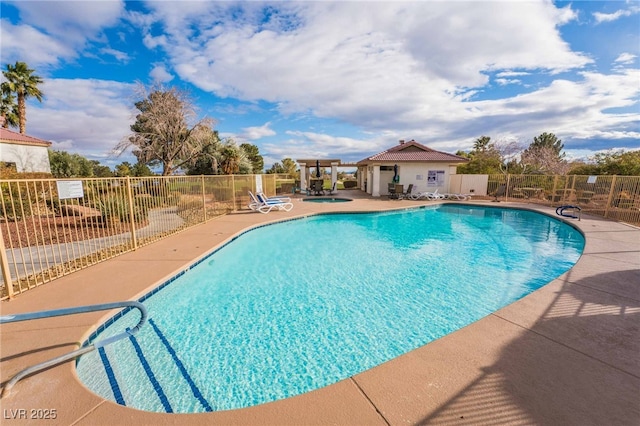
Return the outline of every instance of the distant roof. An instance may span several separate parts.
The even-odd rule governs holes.
[[[47,141],[16,132],[10,130],[5,128],[0,127],[0,142],[2,143],[17,144],[22,145],[41,146],[48,147],[52,145],[52,142]]]
[[[389,149],[359,161],[358,164],[365,164],[373,161],[388,162],[453,162],[458,163],[467,162],[468,160],[462,157],[456,155],[434,150],[423,145],[413,140],[407,142],[402,141],[397,145]]]

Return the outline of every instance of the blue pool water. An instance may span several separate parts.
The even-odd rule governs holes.
[[[553,218],[529,211],[460,205],[444,205],[418,209],[372,214],[338,214],[314,216],[261,227],[243,234],[144,300],[151,319],[137,335],[81,357],[76,366],[80,378],[91,390],[105,398],[142,410],[166,412],[203,412],[245,407],[289,397],[337,382],[396,357],[465,326],[534,291],[572,267],[582,253],[584,238],[576,229]],[[104,329],[97,339],[118,333],[137,322],[137,311],[131,311]]]

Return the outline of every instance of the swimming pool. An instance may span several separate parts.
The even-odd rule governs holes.
[[[80,379],[97,394],[121,404],[145,410],[167,412],[199,412],[239,408],[284,398],[337,382],[432,341],[481,318],[535,290],[569,269],[579,258],[585,241],[577,230],[553,218],[529,211],[458,205],[443,205],[426,208],[375,214],[337,214],[314,216],[261,227],[248,232],[221,248],[144,300],[151,321],[130,341],[122,341],[82,357],[76,366]],[[100,338],[119,332],[137,322],[137,314],[132,311],[105,328]]]

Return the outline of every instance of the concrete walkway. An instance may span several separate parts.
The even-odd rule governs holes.
[[[464,424],[476,425],[503,424],[571,425],[640,425],[640,229],[584,214],[582,221],[572,221],[586,236],[585,252],[574,268],[532,294],[456,332],[374,368],[330,386],[295,397],[244,409],[202,414],[164,414],[141,412],[101,399],[86,389],[78,380],[71,362],[24,379],[15,386],[11,395],[1,400],[2,425],[46,423],[34,417],[55,414],[46,424],[76,425],[195,425],[200,424],[289,425],[326,424],[351,425]],[[223,216],[150,245],[54,281],[0,304],[3,315],[137,298],[247,228],[267,222],[325,211],[358,211],[410,207],[428,203],[367,198],[339,204],[301,202],[296,198],[292,212],[273,212],[267,215],[245,212]],[[25,367],[75,349],[108,315],[98,313],[1,325],[0,376],[3,383]],[[551,207],[521,206],[555,215]],[[499,203],[503,207],[515,204]]]
[[[11,276],[14,281],[21,277],[40,272],[52,265],[58,265],[84,256],[88,256],[110,247],[126,244],[132,244],[131,232],[124,233],[100,238],[48,245],[30,246],[13,249],[7,249],[7,255]],[[177,213],[177,207],[157,208],[149,210],[148,219],[150,224],[137,230],[135,235],[139,239],[146,238],[158,233],[169,231],[183,226],[184,221]],[[4,283],[4,277],[0,276],[0,283]]]

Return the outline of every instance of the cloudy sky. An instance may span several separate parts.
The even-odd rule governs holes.
[[[172,86],[189,92],[200,117],[213,117],[221,136],[258,145],[267,167],[284,158],[335,158],[354,162],[395,145],[399,139],[414,139],[435,149],[453,153],[470,150],[475,139],[485,134],[498,142],[517,141],[527,146],[535,136],[548,131],[560,137],[570,158],[585,158],[604,149],[640,149],[640,1],[370,1],[233,2],[229,1],[1,1],[0,53],[3,67],[23,60],[43,78],[44,102],[28,101],[27,134],[53,142],[53,148],[80,154],[111,166],[133,158],[127,153],[116,158],[111,151],[127,135],[134,120],[135,84]]]

